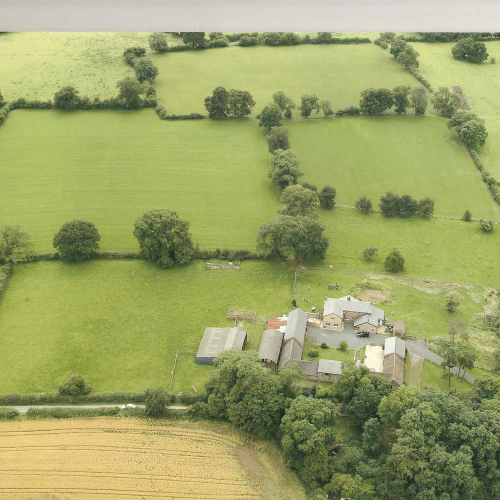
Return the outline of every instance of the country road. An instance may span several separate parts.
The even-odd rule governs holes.
[[[20,414],[26,414],[29,408],[40,408],[44,409],[57,408],[84,409],[112,408],[121,408],[122,404],[98,404],[96,405],[37,405],[15,406],[0,406],[0,408],[13,408],[17,410]],[[168,407],[171,410],[186,410],[189,408],[186,406],[173,405]],[[145,409],[145,406],[137,404],[136,407],[141,409]]]

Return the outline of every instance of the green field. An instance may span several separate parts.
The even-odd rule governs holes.
[[[254,248],[258,226],[278,212],[279,204],[272,185],[266,175],[269,168],[267,148],[255,120],[226,121],[160,121],[153,110],[132,111],[87,111],[69,112],[19,110],[12,113],[0,129],[2,195],[0,199],[0,224],[19,224],[30,234],[38,252],[51,252],[53,237],[63,223],[76,218],[93,221],[101,232],[101,250],[137,250],[138,246],[132,233],[135,220],[147,210],[161,208],[176,210],[180,216],[190,222],[193,240],[205,248]]]
[[[456,60],[452,57],[451,50],[455,43],[415,43],[414,47],[420,54],[419,60],[420,64],[419,71],[425,78],[429,80],[435,89],[441,86],[461,86],[472,110],[485,120],[489,136],[486,145],[478,151],[486,167],[495,178],[500,179],[500,41],[486,42],[487,51],[490,57],[496,58],[497,64],[491,64],[487,61],[477,64]]]
[[[195,353],[206,326],[232,326],[232,322],[226,319],[227,306],[254,308],[263,317],[289,310],[294,277],[279,264],[256,262],[244,262],[241,270],[204,270],[202,262],[195,262],[184,268],[161,270],[143,261],[92,261],[83,264],[71,265],[59,262],[44,262],[16,267],[0,307],[0,363],[2,370],[0,393],[33,392],[56,389],[62,377],[70,371],[83,374],[95,391],[134,391],[161,385],[168,388],[177,349]],[[175,390],[188,389],[194,384],[201,390],[211,368],[194,366],[194,355],[182,354],[175,373]]]
[[[290,130],[290,147],[298,153],[304,175],[303,180],[322,186],[326,184],[334,186],[337,190],[337,203],[352,206],[360,195],[371,197],[376,209],[380,198],[386,191],[410,195],[418,199],[428,196],[435,200],[435,214],[461,217],[465,209],[470,209],[476,217],[500,218],[500,208],[493,200],[465,148],[456,135],[446,127],[446,120],[435,117],[420,117],[410,116],[357,117],[322,120],[298,120],[285,123]]]
[[[378,47],[372,44],[355,45],[308,45],[289,47],[233,47],[212,50],[162,54],[153,54],[151,58],[160,71],[155,84],[161,104],[165,106],[168,112],[177,114],[193,112],[206,113],[203,100],[218,86],[250,91],[256,103],[253,114],[258,114],[272,99],[272,94],[281,89],[299,104],[301,95],[309,93],[330,99],[334,109],[358,105],[361,91],[370,87],[383,87],[392,88],[397,85],[421,85],[403,67],[389,57]]]

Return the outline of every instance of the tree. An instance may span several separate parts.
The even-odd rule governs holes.
[[[301,98],[301,104],[298,108],[300,112],[302,117],[309,117],[314,109],[317,114],[320,110],[320,106],[318,96],[314,94],[304,94]]]
[[[371,418],[366,421],[363,427],[362,443],[363,449],[371,455],[376,456],[380,454],[380,450],[382,438],[381,430],[380,425],[380,421],[376,418]]]
[[[406,41],[400,38],[396,38],[392,43],[390,49],[390,53],[397,59],[398,56],[407,46],[408,45]]]
[[[456,110],[453,114],[447,124],[448,128],[458,130],[465,123],[471,120],[481,121],[476,114],[470,111],[462,110]]]
[[[205,36],[205,32],[184,32],[183,35],[183,42],[187,45],[196,50],[204,48],[206,43]]]
[[[417,212],[418,206],[418,202],[409,195],[402,195],[398,201],[398,216],[405,218],[409,217],[413,215]]]
[[[388,254],[385,260],[385,269],[390,272],[395,273],[403,271],[405,262],[405,259],[397,249],[395,249]]]
[[[325,228],[324,224],[314,218],[299,216],[280,215],[268,222],[261,225],[258,232],[257,239],[257,247],[269,257],[277,259],[285,259],[291,256],[299,263],[315,258],[324,258],[328,245],[328,238],[322,235]]]
[[[415,51],[411,45],[407,45],[404,50],[399,53],[397,57],[397,61],[404,66],[408,68],[419,68],[418,56],[421,55],[416,51]]]
[[[251,94],[247,91],[231,89],[228,96],[228,102],[229,112],[232,116],[239,117],[243,117],[249,115],[255,105],[255,101],[253,99]]]
[[[56,109],[73,110],[78,108],[81,101],[79,97],[79,90],[72,86],[66,86],[57,91],[54,95],[54,106]]]
[[[172,267],[176,264],[186,264],[190,262],[194,255],[194,250],[193,245],[189,231],[189,222],[182,220],[175,211],[157,209],[144,213],[135,223],[133,234],[138,240],[141,250],[141,255],[146,259],[159,265],[164,268],[168,268]]]
[[[457,311],[460,303],[455,298],[451,297],[446,300],[446,308],[448,312],[452,312],[453,313]]]
[[[268,143],[269,153],[274,153],[277,149],[286,150],[290,148],[289,140],[289,133],[288,129],[284,126],[275,126],[277,127],[272,127],[265,137]]]
[[[420,200],[419,200],[416,213],[420,216],[422,217],[426,217],[427,218],[432,216],[434,212],[434,200],[428,197],[427,197]]]
[[[282,121],[283,117],[282,113],[280,109],[276,104],[272,103],[264,107],[260,115],[259,126],[264,127],[269,130],[273,127],[280,126]]]
[[[331,209],[335,207],[335,198],[337,193],[335,188],[325,185],[321,190],[319,194],[319,201],[321,208],[326,209]]]
[[[279,212],[280,214],[294,216],[300,215],[303,216],[312,216],[319,204],[319,197],[317,192],[303,187],[303,186],[297,184],[295,185],[291,185],[285,188],[282,193],[280,198],[281,202],[284,206]]]
[[[391,392],[389,395],[383,397],[380,402],[378,409],[378,416],[383,424],[393,427],[398,427],[401,418],[406,412],[408,410],[418,405],[419,401],[419,395],[420,391],[416,387],[403,385],[396,391]]]
[[[116,83],[119,90],[118,99],[123,102],[126,107],[134,109],[139,109],[143,107],[143,101],[141,97],[141,93],[143,92],[143,87],[137,79],[132,77],[126,77]]]
[[[346,341],[344,340],[339,343],[339,345],[338,349],[343,352],[346,352],[348,349],[348,345]]]
[[[321,44],[328,44],[332,43],[333,38],[331,32],[317,32],[316,43]]]
[[[296,184],[299,177],[303,175],[303,174],[299,167],[299,162],[298,155],[293,151],[288,149],[286,150],[277,149],[274,153],[270,160],[272,167],[268,174],[277,188],[282,190],[291,185]]]
[[[0,107],[3,107],[4,106],[6,102],[0,90]]]
[[[172,398],[165,390],[162,386],[157,388],[147,388],[144,395],[145,397],[144,401],[145,405],[145,411],[147,415],[157,417],[165,415],[167,411]]]
[[[464,371],[463,372],[462,376],[465,377],[466,369],[470,369],[474,368],[475,358],[476,360],[476,355],[474,351],[469,348],[465,347],[459,349],[457,353],[457,365],[459,369],[459,376],[460,374],[460,370]]]
[[[153,83],[155,79],[158,74],[158,69],[149,58],[143,58],[134,60],[134,67],[137,79],[141,83],[147,81]]]
[[[431,99],[433,106],[440,116],[450,118],[460,106],[460,99],[459,95],[455,93],[451,93],[449,89],[445,87],[440,87],[440,88]]]
[[[226,118],[229,113],[229,94],[224,87],[218,87],[213,90],[212,96],[205,97],[204,103],[205,107],[209,114],[209,118],[216,119]]]
[[[319,483],[328,479],[331,473],[331,460],[328,456],[328,450],[335,436],[335,427],[339,412],[336,406],[330,401],[299,396],[291,402],[283,417],[280,429],[281,433],[281,442],[287,462],[291,468],[297,470],[301,478],[308,486],[315,487]]]
[[[421,115],[425,114],[426,109],[428,104],[428,100],[426,90],[421,87],[417,87],[412,89],[410,98],[411,102],[411,106],[414,108],[415,114],[419,114]]]
[[[91,392],[91,388],[85,381],[82,375],[78,374],[71,374],[68,378],[64,383],[60,385],[58,391],[60,395],[69,396],[75,396],[86,395]]]
[[[123,56],[126,62],[129,66],[133,66],[135,58],[144,56],[147,50],[141,47],[130,47],[124,51]]]
[[[410,102],[408,97],[410,93],[411,88],[408,86],[399,85],[401,86],[396,86],[393,90],[394,105],[396,106],[395,111],[396,113],[401,114],[406,113],[406,108],[410,106]]]
[[[443,359],[441,366],[443,369],[443,373],[442,377],[445,379],[448,379],[448,385],[451,386],[451,380],[452,374],[451,369],[456,366],[457,362],[457,348],[451,345],[448,345],[442,355]]]
[[[472,220],[472,216],[470,211],[467,209],[464,213],[462,219],[464,221],[470,222]]]
[[[6,225],[0,228],[0,260],[5,260],[15,262],[26,260],[34,255],[33,248],[30,242],[30,236],[22,230],[20,226],[14,226]]]
[[[363,255],[364,259],[368,261],[371,261],[376,255],[379,249],[376,247],[368,247],[364,250]]]
[[[332,116],[334,115],[334,112],[331,103],[332,102],[328,99],[324,98],[319,101],[319,106],[320,108],[323,112],[325,117]]]
[[[486,232],[490,232],[493,230],[494,226],[493,222],[491,219],[487,218],[483,218],[481,219],[480,220],[480,226],[482,230]]]
[[[372,115],[373,114],[380,114],[393,106],[393,99],[392,92],[387,89],[376,89],[370,88],[361,92],[360,108],[363,113]]]
[[[484,122],[485,121],[479,120],[469,120],[460,127],[458,131],[460,137],[469,148],[476,148],[484,145],[488,136]]]
[[[273,101],[280,109],[284,114],[285,118],[291,118],[293,109],[295,109],[296,105],[293,100],[286,96],[286,94],[282,91],[277,91],[273,96]]]
[[[361,197],[357,199],[355,203],[355,207],[359,210],[366,213],[373,212],[373,205],[371,199],[370,199],[365,196],[361,196]]]
[[[54,237],[53,241],[53,245],[58,251],[62,258],[72,261],[81,261],[91,259],[99,247],[100,236],[94,224],[90,222],[79,220],[75,220],[70,222],[65,223]]]
[[[470,62],[476,63],[480,63],[488,59],[488,55],[486,47],[484,43],[479,41],[475,41],[472,37],[468,37],[460,40],[453,46],[451,51],[454,58],[460,60],[466,60]]]
[[[381,197],[379,206],[381,211],[384,216],[389,217],[394,217],[399,215],[399,196],[390,192],[386,192],[386,194]]]
[[[318,192],[317,186],[313,184],[305,182],[301,184],[303,187],[309,189],[313,191]]]
[[[164,33],[157,32],[150,34],[149,41],[149,45],[151,50],[155,52],[163,53],[168,52],[169,49],[166,37]]]
[[[332,495],[332,498],[338,499],[367,500],[375,499],[375,492],[373,484],[366,481],[359,475],[354,475],[335,473],[328,484],[323,488],[327,493]]]
[[[496,397],[500,390],[500,380],[492,377],[488,375],[481,375],[477,377],[474,383],[473,389],[475,397],[480,401],[486,399],[492,399]]]

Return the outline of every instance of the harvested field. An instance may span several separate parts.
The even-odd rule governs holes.
[[[264,449],[260,443],[249,443],[241,436],[226,426],[189,423],[148,422],[139,420],[93,419],[85,420],[30,422],[24,421],[0,424],[0,498],[5,499],[25,499],[44,498],[48,495],[74,499],[97,498],[115,499],[119,498],[214,499],[305,498],[301,487],[285,466],[276,449],[267,443]]]

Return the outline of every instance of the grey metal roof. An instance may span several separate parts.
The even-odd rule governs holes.
[[[304,340],[308,317],[306,313],[299,308],[295,309],[289,313],[288,318],[287,324],[285,328],[284,340],[285,342],[291,338],[295,338],[303,344]]]
[[[261,360],[268,360],[272,361],[277,364],[280,354],[282,344],[283,340],[283,335],[280,331],[275,329],[263,331],[263,334],[258,353]]]
[[[396,320],[393,325],[393,332],[399,331],[403,333],[405,333],[406,329],[406,327],[405,323],[401,320]]]
[[[342,373],[342,361],[331,360],[319,359],[318,373],[332,374],[339,375]]]
[[[208,328],[206,328],[196,356],[198,358],[215,358],[222,352],[226,350],[242,351],[247,334],[247,330],[242,328]]]
[[[405,353],[406,345],[405,341],[397,337],[390,337],[385,340],[384,349],[384,357],[394,353],[398,354],[402,359],[405,359]]]
[[[279,365],[279,369],[281,369],[288,364],[293,361],[297,361],[301,360],[303,347],[302,343],[298,339],[292,338],[285,341],[282,348],[280,360]]]
[[[302,360],[298,360],[300,361],[295,361],[298,365],[301,370],[303,375],[306,376],[312,376],[316,377],[318,374],[318,362]]]
[[[323,315],[327,315],[333,313],[338,316],[342,317],[345,312],[372,313],[373,307],[371,303],[358,300],[350,296],[346,296],[339,299],[326,298],[324,304],[324,308]]]

